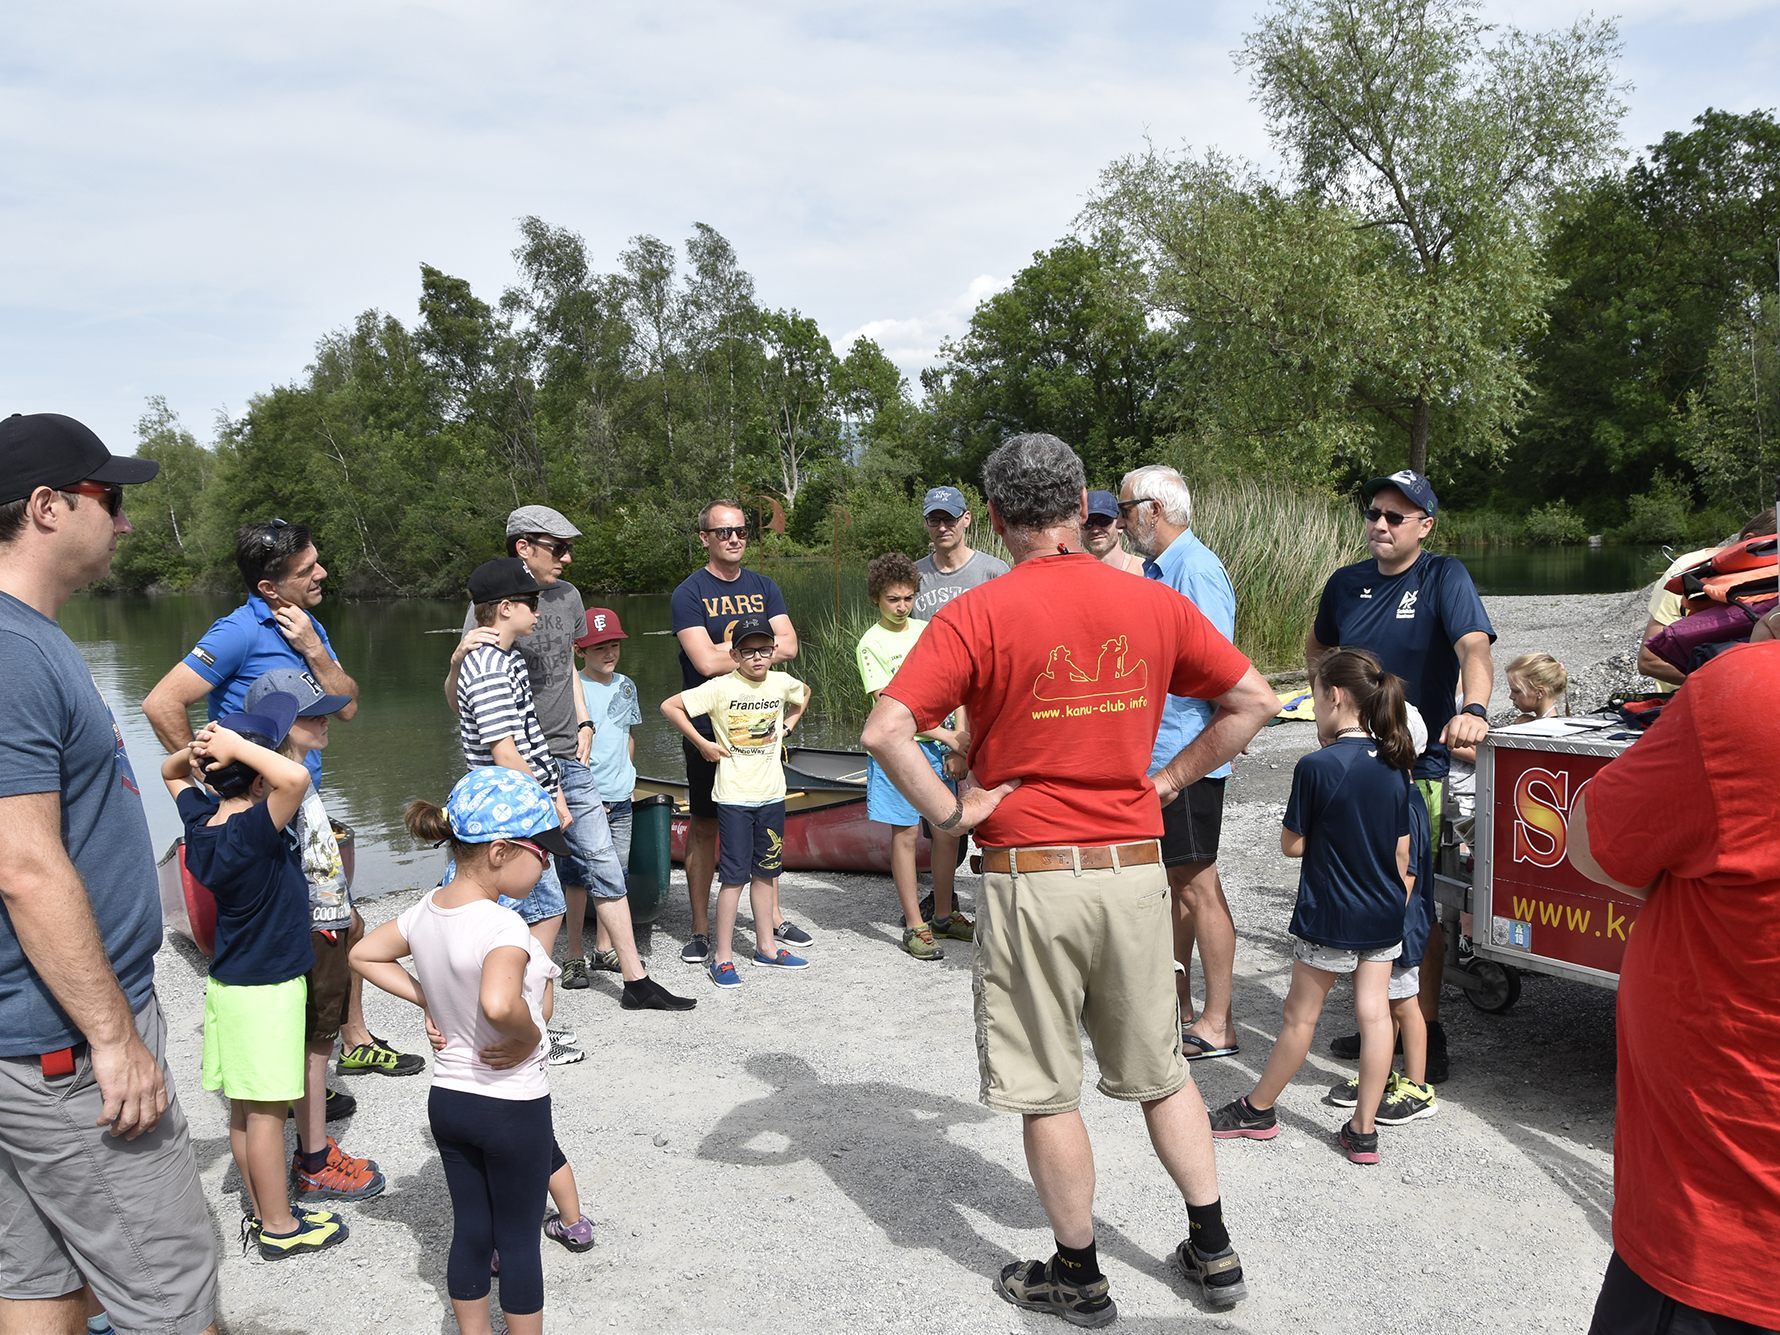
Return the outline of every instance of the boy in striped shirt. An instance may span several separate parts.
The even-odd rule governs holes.
[[[498,765],[531,776],[555,801],[561,825],[566,828],[571,819],[562,793],[560,773],[535,710],[528,667],[513,642],[535,630],[541,588],[522,559],[510,557],[487,561],[473,570],[468,583],[476,624],[497,632],[497,643],[480,645],[466,653],[458,670],[456,690],[460,747],[468,767]],[[529,896],[513,905],[547,955],[551,953],[567,907],[556,868],[549,863]],[[569,1032],[551,1027],[551,1064],[573,1062],[584,1056]]]

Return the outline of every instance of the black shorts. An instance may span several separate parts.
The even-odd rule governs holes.
[[[719,883],[724,886],[748,884],[752,879],[775,880],[781,873],[786,804],[782,800],[762,806],[717,805],[716,809],[719,825]]]
[[[1226,780],[1221,778],[1204,778],[1186,788],[1163,810],[1164,830],[1161,845],[1164,865],[1170,867],[1193,863],[1214,863],[1218,855]]]
[[[1590,1335],[1774,1335],[1773,1331],[1726,1316],[1713,1314],[1671,1299],[1641,1279],[1615,1252],[1611,1257],[1589,1330]]]
[[[717,769],[716,764],[705,759],[691,743],[683,739],[682,746],[688,785],[688,799],[690,814],[694,817],[715,819],[718,813],[712,795]]]

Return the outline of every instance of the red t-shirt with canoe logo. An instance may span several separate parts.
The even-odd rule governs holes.
[[[934,727],[960,702],[968,709],[971,770],[986,788],[1017,777],[1022,783],[973,834],[982,847],[1099,845],[1160,837],[1163,826],[1159,804],[1146,775],[1167,694],[1215,700],[1233,687],[1251,664],[1190,602],[1171,589],[1111,568],[1084,552],[1027,559],[1007,574],[967,592],[941,608],[883,693],[909,707],[920,729]]]

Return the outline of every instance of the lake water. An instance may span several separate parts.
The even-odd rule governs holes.
[[[354,721],[335,727],[326,756],[325,794],[332,814],[358,833],[357,889],[370,896],[430,882],[443,855],[414,845],[400,825],[401,807],[413,796],[441,802],[463,769],[441,683],[465,611],[462,602],[419,600],[353,604],[328,600],[318,609],[342,662],[361,684],[361,709]],[[162,752],[140,711],[140,702],[167,669],[190,649],[213,620],[240,602],[227,596],[184,596],[151,599],[77,598],[64,608],[60,623],[84,653],[122,730],[142,785],[157,856],[179,833],[179,821],[163,786],[154,779]],[[1646,584],[1661,564],[1648,549],[1609,548],[1594,552],[1572,549],[1500,549],[1462,554],[1483,592],[1496,594],[1611,592]],[[609,598],[628,632],[619,669],[636,679],[643,698],[643,725],[635,732],[641,772],[681,776],[679,737],[658,714],[658,702],[680,688],[666,594]],[[832,566],[811,562],[774,568],[794,621],[806,630],[834,615],[835,585]],[[800,732],[808,745],[854,749],[858,733],[813,716]],[[864,608],[863,578],[849,570],[842,582],[843,607]]]

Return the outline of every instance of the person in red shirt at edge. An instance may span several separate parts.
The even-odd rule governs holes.
[[[1113,570],[1082,549],[1086,499],[1082,461],[1054,435],[1012,436],[991,455],[983,471],[991,523],[1015,559],[1011,573],[964,593],[940,610],[880,697],[866,725],[863,743],[913,805],[939,830],[974,833],[983,851],[975,1019],[982,1102],[1023,1116],[1027,1164],[1056,1239],[1053,1257],[1005,1266],[994,1287],[1009,1302],[1087,1326],[1103,1326],[1117,1317],[1094,1247],[1092,1149],[1079,1109],[1083,1069],[1079,1030],[1086,1027],[1101,1069],[1100,1092],[1141,1105],[1155,1151],[1185,1198],[1190,1230],[1174,1257],[1210,1307],[1228,1308],[1246,1294],[1242,1270],[1223,1223],[1208,1114],[1181,1057],[1168,885],[1159,850],[1164,802],[1238,753],[1278,709],[1277,697],[1246,659],[1174,590]],[[914,739],[962,703],[973,720],[969,775],[957,797],[939,780]],[[1206,730],[1151,779],[1145,775],[1168,693],[1212,700],[1218,708]]]
[[[1591,1335],[1726,1334],[1780,1330],[1780,1285],[1773,1247],[1780,1234],[1780,840],[1775,827],[1780,768],[1780,642],[1732,649],[1690,676],[1649,730],[1578,792],[1568,826],[1569,860],[1585,876],[1645,901],[1627,941],[1617,996],[1617,1098],[1614,1161],[1613,1252],[1594,1315]]]

